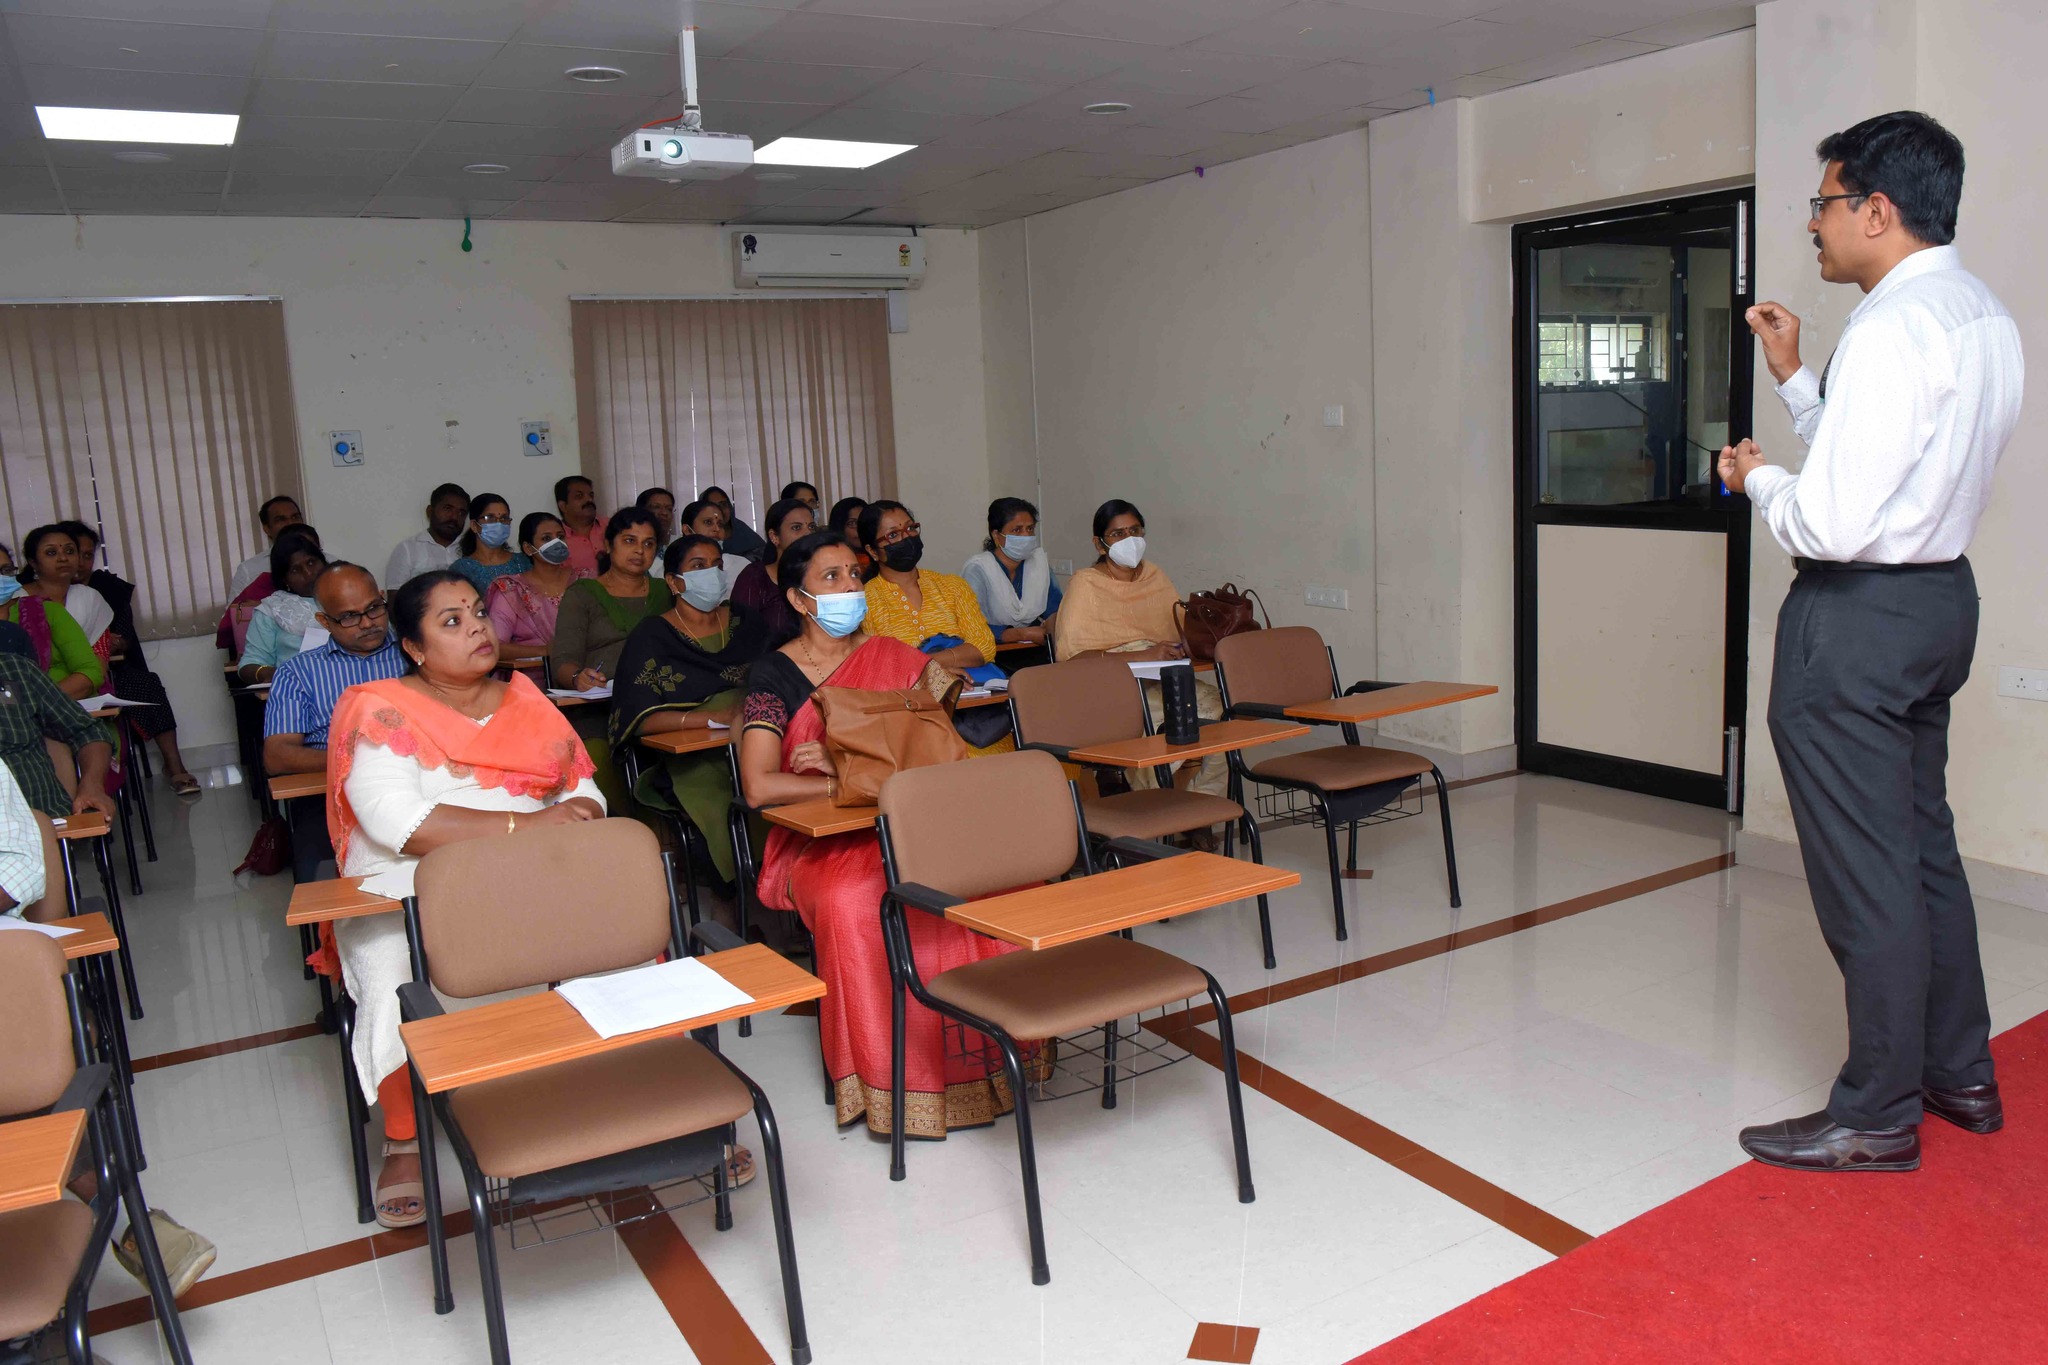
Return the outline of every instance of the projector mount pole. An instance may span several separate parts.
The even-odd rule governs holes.
[[[682,126],[692,131],[701,129],[701,113],[697,96],[697,73],[694,25],[684,24],[679,33],[680,58],[686,104],[681,119]]]

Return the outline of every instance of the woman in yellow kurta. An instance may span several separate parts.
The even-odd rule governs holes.
[[[957,675],[994,660],[995,642],[970,585],[961,577],[918,567],[923,551],[921,529],[909,510],[897,501],[883,500],[867,504],[858,517],[858,536],[877,569],[865,587],[868,605],[865,627],[870,634],[886,635],[920,649],[934,636],[953,637],[961,643],[929,651],[935,661]],[[977,756],[1013,750],[1014,738],[1006,735],[985,747],[970,747]]]

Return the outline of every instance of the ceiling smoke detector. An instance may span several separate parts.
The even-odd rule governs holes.
[[[614,82],[625,78],[628,73],[620,68],[604,65],[581,65],[566,69],[563,74],[569,79],[585,83],[598,84]]]
[[[474,163],[466,165],[462,168],[464,172],[477,175],[499,175],[509,173],[510,167],[499,163]]]
[[[1105,101],[1086,105],[1082,108],[1084,113],[1097,115],[1107,115],[1127,113],[1132,110],[1132,105],[1128,103],[1119,101]]]

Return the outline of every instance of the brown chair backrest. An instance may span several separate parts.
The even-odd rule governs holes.
[[[45,737],[45,747],[58,781],[67,796],[76,796],[78,779],[77,759],[73,750],[63,742]]]
[[[0,1039],[4,1039],[6,1062],[0,1066],[0,1116],[22,1115],[47,1108],[56,1102],[76,1070],[69,1009],[62,983],[68,966],[62,950],[54,940],[33,931],[0,932]]]
[[[1232,703],[1255,703],[1290,706],[1332,698],[1331,665],[1326,645],[1317,631],[1309,627],[1295,626],[1248,632],[1223,638],[1217,645],[1216,662],[1223,671]]]
[[[967,900],[1051,880],[1068,872],[1078,857],[1075,813],[1068,783],[1057,761],[1042,751],[1020,751],[905,771],[892,776],[882,788],[878,809],[887,819],[899,877]]]
[[[1144,733],[1142,690],[1127,664],[1114,656],[1100,655],[1061,663],[1021,669],[1011,677],[1009,690],[1016,709],[1019,741],[1077,747],[1139,737]]]
[[[69,917],[68,886],[61,849],[56,829],[50,818],[40,812],[33,812],[41,835],[45,876],[45,889],[42,899],[23,907],[23,917],[33,922],[46,922]]]
[[[421,858],[414,883],[431,984],[450,997],[467,998],[629,967],[651,961],[667,947],[670,935],[668,880],[655,834],[639,821],[619,818],[549,827],[446,845]]]

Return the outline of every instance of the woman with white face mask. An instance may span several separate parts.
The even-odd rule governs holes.
[[[739,759],[746,800],[753,807],[829,799],[837,782],[814,695],[820,685],[880,691],[920,687],[941,698],[954,682],[945,665],[901,640],[863,630],[869,608],[855,552],[830,529],[799,539],[783,551],[776,576],[799,623],[796,635],[753,665],[742,713]],[[828,984],[819,1019],[823,1048],[841,1125],[866,1115],[873,1132],[889,1132],[891,993],[877,905],[886,886],[877,837],[871,830],[812,840],[777,825],[768,832],[757,883],[764,905],[799,914],[818,942],[818,973]],[[943,1138],[950,1127],[984,1125],[1011,1108],[1011,1097],[970,1040],[967,1057],[948,1047],[939,1017],[912,999],[905,1022],[906,1133],[917,1138]],[[919,966],[931,975],[1005,952],[1008,945],[922,914],[910,930]]]
[[[450,566],[471,582],[480,595],[487,594],[492,582],[503,576],[525,573],[533,567],[531,556],[511,545],[513,527],[507,500],[495,494],[481,493],[471,499],[469,506],[469,528],[458,543],[462,555]]]
[[[545,648],[553,641],[562,595],[583,574],[570,564],[570,548],[562,521],[551,513],[531,513],[522,519],[516,537],[529,566],[521,572],[502,575],[491,582],[486,598],[493,628],[501,645]]]
[[[1169,576],[1149,558],[1143,515],[1132,503],[1113,498],[1096,509],[1092,532],[1100,558],[1070,578],[1054,629],[1061,660],[1108,653],[1129,662],[1177,660],[1185,657],[1175,608],[1182,598]],[[1222,797],[1227,787],[1227,763],[1220,754],[1203,759],[1190,786],[1195,790]],[[1197,708],[1201,720],[1221,718],[1221,695],[1212,683],[1197,679]],[[1147,681],[1143,688],[1155,725],[1164,723],[1158,682]],[[1155,786],[1150,769],[1137,769],[1130,774],[1133,786]]]
[[[1062,590],[1053,580],[1039,534],[1037,508],[1023,498],[1005,497],[990,503],[987,519],[989,533],[981,553],[968,560],[961,574],[973,590],[998,643],[1044,646],[1061,603]]]

